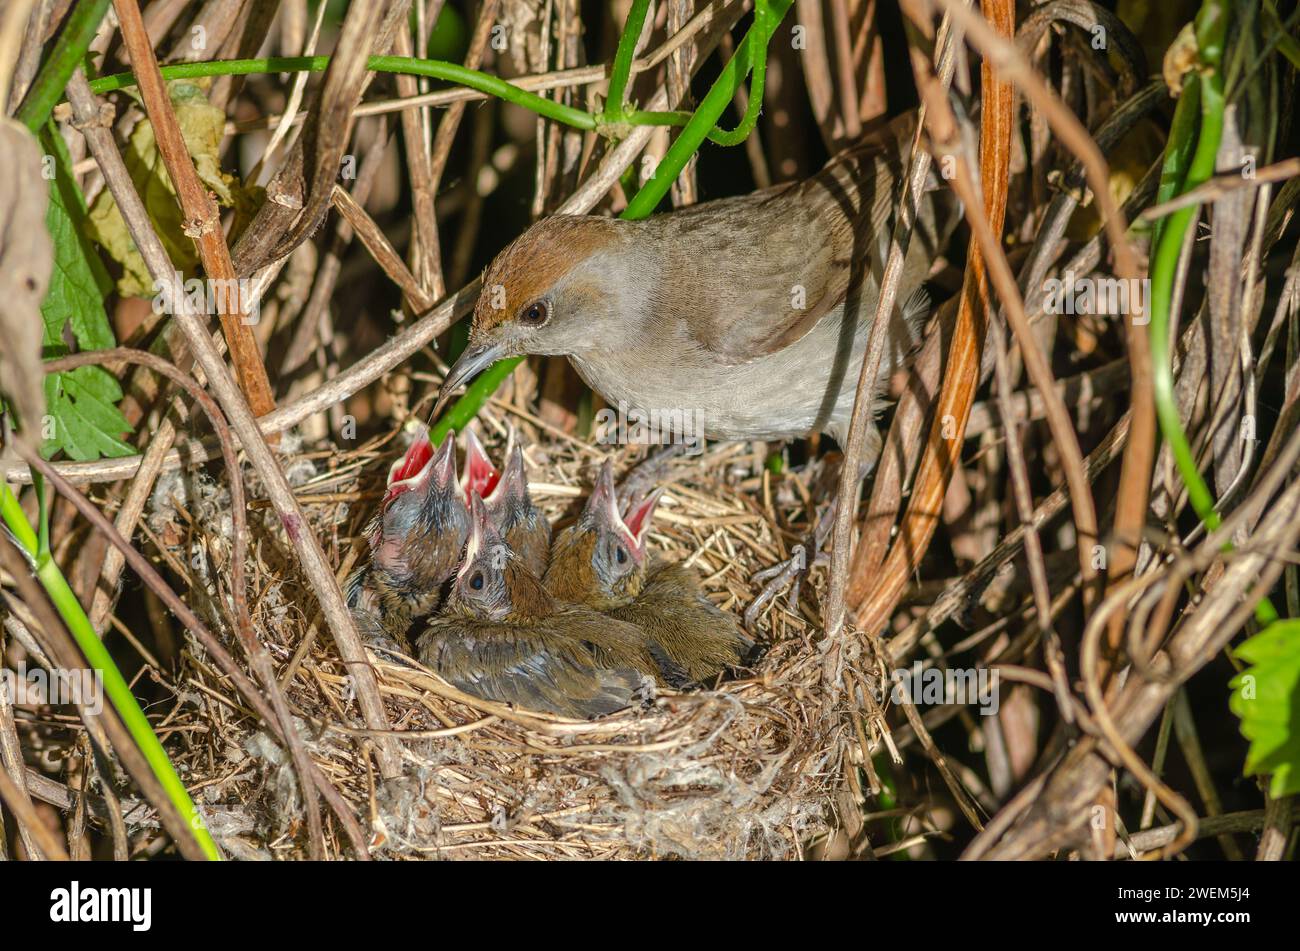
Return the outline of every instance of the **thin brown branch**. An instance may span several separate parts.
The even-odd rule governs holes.
[[[427,119],[427,107],[413,107],[401,111],[400,120],[415,230],[412,245],[412,263],[422,288],[427,287],[428,293],[421,292],[418,298],[406,294],[416,311],[422,311],[445,294],[445,283],[442,276],[440,239],[435,210],[437,180],[426,144],[424,123]],[[409,74],[398,74],[395,78],[398,95],[406,99],[418,92],[418,78]],[[411,56],[412,46],[409,31],[399,30],[394,46],[395,55]],[[334,199],[337,208],[337,195]]]
[[[383,232],[370,216],[346,190],[336,184],[332,194],[332,201],[335,207],[343,216],[379,266],[398,286],[406,297],[420,311],[425,311],[434,303]]]
[[[831,568],[824,622],[828,634],[838,634],[844,622],[845,600],[857,605],[865,593],[853,582],[873,574],[878,565],[873,556],[876,546],[861,539],[849,572],[851,537],[865,445],[866,426],[872,412],[870,396],[888,340],[889,315],[893,312],[914,225],[917,218],[931,167],[931,155],[921,148],[925,110],[922,105],[912,141],[911,160],[886,263],[857,386],[843,468],[837,490],[838,503],[831,545]],[[937,73],[945,89],[952,79],[956,62],[950,27],[946,23],[940,26]],[[873,486],[870,512],[878,509],[878,490]],[[881,483],[881,494],[891,479]],[[934,347],[927,346],[927,351],[937,350],[937,340]],[[906,474],[899,473],[899,486]]]
[[[34,840],[38,851],[27,855],[29,860],[39,860],[43,858],[48,860],[67,861],[68,855],[59,839],[43,820],[26,793],[4,768],[0,768],[0,798],[13,815],[25,841]]]
[[[100,531],[123,553],[128,564],[159,597],[187,629],[194,634],[219,669],[224,673],[282,743],[292,749],[293,739],[281,730],[282,720],[210,630],[175,593],[148,560],[129,543],[94,505],[59,475],[52,465],[33,454],[29,460],[74,507]],[[330,803],[348,834],[359,857],[367,857],[364,837],[346,805],[318,769],[307,759],[304,772]],[[155,368],[166,374],[174,367],[167,365],[169,369]],[[278,687],[269,685],[268,690],[278,693]]]
[[[249,612],[245,578],[248,534],[245,491],[233,440],[224,418],[215,402],[194,380],[172,364],[153,354],[124,348],[115,348],[50,361],[46,365],[46,372],[57,372],[95,363],[121,361],[143,365],[167,377],[183,389],[202,409],[216,432],[230,480],[232,531],[231,536],[231,591],[237,630],[244,647],[268,694],[280,727],[279,733],[286,743],[299,778],[307,813],[312,858],[324,859],[324,841],[315,787],[310,781],[310,762],[304,745],[294,725],[287,703],[271,669],[269,656],[257,638]],[[106,532],[107,521],[90,515],[124,560],[134,554],[125,536],[114,526]],[[85,515],[88,507],[77,504],[81,499],[72,487],[55,474],[51,479]],[[145,560],[137,556],[133,561],[137,567]],[[164,593],[155,589],[160,598],[166,598]],[[27,453],[29,464],[34,460]]]
[[[186,234],[194,239],[208,279],[233,288],[236,275],[222,229],[219,211],[214,198],[198,177],[176,117],[136,0],[114,0],[122,34],[148,115],[153,125],[159,152],[176,192],[184,217]],[[273,393],[250,325],[246,322],[241,295],[216,294],[222,328],[240,385],[255,416],[265,415],[275,408]]]
[[[1212,202],[1237,190],[1259,187],[1264,184],[1282,181],[1300,174],[1300,158],[1289,158],[1259,169],[1249,176],[1238,173],[1224,175],[1212,178],[1202,184],[1163,203],[1149,207],[1138,217],[1138,222],[1151,222],[1167,216],[1180,209],[1194,205]]]
[[[203,862],[208,857],[194,835],[189,816],[182,817],[156,776],[112,705],[105,705],[98,714],[92,712],[88,704],[78,702],[78,713],[90,732],[102,731],[127,772],[157,813],[159,821],[184,858]],[[37,620],[37,626],[30,629],[53,666],[66,670],[85,670],[88,666],[74,639],[30,572],[15,543],[4,533],[0,531],[0,564],[10,575],[21,599]]]
[[[421,318],[314,391],[256,421],[259,431],[268,435],[283,432],[366,387],[418,352],[456,320],[470,313],[479,295],[480,283],[477,278],[424,314]],[[562,214],[584,214],[592,209],[646,145],[656,129],[650,126],[639,126],[605,156],[598,168],[555,213]],[[64,476],[77,483],[112,481],[130,477],[138,470],[142,458],[138,455],[85,463],[59,463],[57,467]],[[216,449],[192,440],[178,450],[168,452],[163,471],[171,471],[194,460],[214,458]],[[3,476],[14,484],[31,483],[30,471],[26,465],[5,464]],[[669,109],[667,94],[661,89],[645,108],[652,110]],[[242,439],[238,427],[234,427],[237,438]]]

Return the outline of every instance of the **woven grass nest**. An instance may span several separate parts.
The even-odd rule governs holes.
[[[798,606],[784,594],[767,605],[751,633],[766,650],[756,664],[701,692],[662,692],[650,706],[583,723],[532,713],[464,695],[418,665],[371,654],[391,724],[401,733],[402,775],[383,781],[363,751],[374,741],[362,726],[342,663],[319,617],[303,613],[316,603],[295,572],[277,520],[268,508],[250,513],[249,599],[259,636],[268,647],[312,756],[353,809],[376,858],[798,858],[836,826],[833,810],[845,758],[861,739],[819,688],[822,666],[817,608],[826,573],[817,567],[803,584]],[[712,601],[739,616],[759,591],[752,574],[784,558],[809,529],[811,506],[808,483],[817,467],[775,478],[765,471],[762,449],[732,443],[673,460],[662,483],[668,488],[651,528],[650,551],[694,565]],[[191,643],[178,681],[183,700],[165,725],[184,739],[177,765],[221,847],[237,858],[302,858],[306,853],[302,806],[288,754],[242,715],[233,691],[203,661],[200,647]],[[362,527],[378,503],[388,464],[402,452],[413,432],[410,423],[349,452],[329,446],[296,445],[288,471],[343,579],[356,563]],[[576,516],[601,461],[612,452],[619,476],[646,453],[645,447],[602,447],[569,437],[505,402],[494,401],[473,424],[494,458],[500,458],[511,425],[524,446],[533,498],[557,527]],[[209,620],[229,635],[225,614],[213,607],[224,596],[229,554],[228,500],[219,484],[177,476],[159,483],[149,523],[177,569],[188,565],[192,589]],[[327,845],[334,856],[351,855],[346,841],[334,826]]]

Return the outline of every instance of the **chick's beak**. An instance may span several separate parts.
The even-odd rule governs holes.
[[[512,502],[517,504],[528,500],[528,485],[523,454],[518,444],[514,444],[508,450],[504,471],[498,475],[497,480],[485,498],[487,505],[498,511],[501,506]]]
[[[470,493],[476,493],[485,498],[491,495],[500,479],[500,474],[492,463],[483,446],[472,429],[466,432],[466,458],[462,483],[468,503]]]
[[[455,432],[449,432],[429,462],[429,473],[422,503],[422,515],[425,534],[420,543],[440,549],[448,545],[454,545],[457,555],[467,532],[467,506],[457,473],[455,441]]]
[[[442,444],[433,456],[432,469],[435,482],[439,488],[445,489],[449,487],[459,493],[460,485],[456,474],[455,431],[449,431],[445,437]]]
[[[384,499],[385,505],[402,493],[420,488],[425,484],[434,467],[431,463],[434,453],[427,430],[419,434],[402,458],[392,465],[389,472]]]
[[[602,465],[591,495],[588,500],[586,511],[595,522],[598,530],[612,532],[625,540],[634,556],[639,559],[644,553],[643,543],[637,533],[625,522],[620,513],[611,460],[606,460]]]
[[[458,575],[458,579],[464,577],[476,561],[483,549],[488,526],[486,509],[481,498],[478,493],[471,490],[470,495],[470,530]]]
[[[602,465],[586,505],[585,511],[598,525],[611,527],[622,524],[618,509],[612,464],[608,458]]]
[[[660,487],[652,492],[643,499],[630,507],[624,522],[625,527],[635,540],[639,554],[644,552],[645,540],[655,508],[665,491]]]
[[[468,382],[491,365],[507,355],[505,345],[500,342],[468,347],[450,369],[440,389],[438,399],[434,407],[430,419],[436,419],[450,401],[453,393],[460,385]]]

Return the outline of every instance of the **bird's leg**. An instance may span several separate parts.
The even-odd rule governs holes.
[[[764,587],[743,614],[745,626],[752,630],[764,606],[774,599],[786,588],[790,587],[789,603],[796,614],[803,577],[810,567],[829,563],[827,544],[833,531],[839,499],[837,488],[831,490],[831,499],[819,516],[807,541],[792,547],[790,558],[757,572],[751,579],[754,583],[763,583]],[[844,460],[841,456],[838,463],[829,464],[822,478],[823,482],[838,487],[839,475]],[[871,469],[871,464],[861,466],[856,491]],[[870,452],[867,457],[873,461],[879,452]],[[812,556],[810,561],[808,553],[811,549]]]
[[[803,576],[810,566],[808,562],[807,552],[810,546],[813,552],[812,565],[826,564],[830,554],[824,549],[834,527],[837,499],[833,498],[819,518],[807,543],[796,544],[791,550],[791,556],[784,561],[757,572],[751,580],[755,583],[767,583],[744,613],[744,625],[752,630],[763,607],[788,587],[792,588],[789,599],[792,610],[796,612]]]

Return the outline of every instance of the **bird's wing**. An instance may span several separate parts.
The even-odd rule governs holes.
[[[892,226],[892,207],[912,124],[899,120],[840,155],[815,176],[799,184],[708,203],[691,212],[679,212],[649,220],[666,231],[664,248],[716,248],[726,252],[727,267],[711,268],[711,260],[677,261],[673,271],[693,275],[688,290],[664,288],[666,316],[691,314],[686,323],[696,344],[727,365],[743,364],[779,351],[799,340],[873,271],[882,270]]]
[[[714,618],[717,622],[717,630],[723,638],[731,642],[742,661],[753,652],[756,644],[740,627],[734,615],[724,611],[707,598],[694,571],[678,562],[660,561],[652,569],[643,590],[643,595],[648,603],[663,603],[672,599],[675,591],[688,593],[687,610],[695,616]]]
[[[587,608],[575,605],[561,606],[558,615],[563,618],[565,632],[584,643],[599,664],[612,667],[632,667],[650,676],[660,675],[663,682],[675,687],[686,686],[690,681],[689,675],[669,658],[660,645],[643,630],[635,625]]]
[[[618,617],[638,625],[660,644],[666,653],[695,680],[710,683],[723,669],[746,663],[753,653],[755,644],[741,630],[734,616],[721,610],[706,598],[693,571],[673,563],[660,563],[652,568],[644,588],[633,603],[617,611]]]
[[[453,629],[440,632],[432,625],[421,650],[422,660],[454,686],[476,696],[526,709],[582,719],[609,714],[641,702],[645,695],[644,676],[630,668],[598,667],[588,653],[560,638],[554,645],[533,637],[476,631],[468,635]]]

